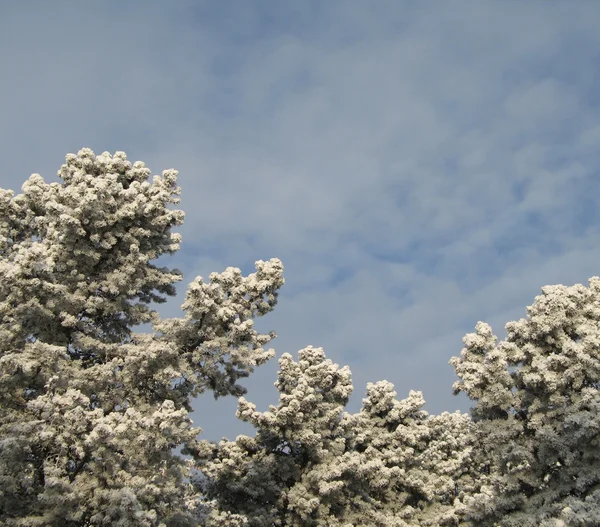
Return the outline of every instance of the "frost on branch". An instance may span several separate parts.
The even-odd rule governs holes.
[[[267,262],[259,261],[255,262],[256,272],[244,278],[238,268],[229,267],[222,274],[212,273],[208,285],[199,277],[190,285],[182,308],[186,313],[184,318],[168,319],[153,327],[176,345],[188,365],[185,378],[194,380],[195,388],[189,393],[194,396],[208,389],[213,391],[215,398],[225,395],[243,395],[246,390],[235,382],[240,378],[247,377],[254,369],[274,356],[274,350],[261,348],[275,337],[275,333],[259,334],[253,327],[253,318],[269,313],[277,303],[278,291],[284,283],[282,262],[276,258]]]
[[[21,195],[0,188],[0,409],[0,524],[5,525],[112,525],[135,526],[196,525],[207,505],[196,499],[184,482],[189,473],[186,462],[171,452],[179,445],[194,446],[200,429],[192,427],[189,412],[193,395],[212,388],[217,396],[244,390],[234,383],[271,355],[259,349],[275,335],[260,335],[252,330],[252,319],[271,310],[283,281],[281,261],[257,262],[257,273],[244,277],[231,268],[204,287],[200,278],[189,287],[185,318],[163,321],[149,305],[175,294],[174,284],[182,279],[181,272],[153,265],[151,261],[178,250],[181,236],[170,231],[183,222],[184,212],[167,208],[178,202],[177,171],[167,170],[154,178],[142,162],[130,163],[123,152],[96,154],[86,147],[76,154],[68,154],[59,174],[63,182],[48,184],[36,173],[23,185]],[[133,326],[150,321],[161,335],[134,333]]]
[[[461,356],[451,359],[460,380],[455,385],[455,392],[464,391],[475,403],[473,414],[477,420],[475,433],[479,464],[489,476],[485,485],[469,502],[469,515],[477,525],[527,526],[582,525],[600,525],[600,434],[600,277],[591,277],[587,288],[580,284],[570,287],[559,285],[542,287],[542,293],[528,309],[528,318],[506,324],[508,338],[497,346],[489,325],[479,322],[475,333],[465,336]]]

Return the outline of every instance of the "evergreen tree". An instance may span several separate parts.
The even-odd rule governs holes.
[[[600,277],[589,279],[589,289],[580,284],[570,287],[559,285],[542,287],[542,293],[528,309],[528,318],[506,324],[508,337],[498,345],[489,325],[479,321],[475,332],[464,336],[465,349],[451,361],[460,380],[455,383],[455,392],[464,392],[476,403],[471,413],[475,422],[474,440],[479,463],[489,475],[487,482],[469,501],[469,515],[474,525],[515,527],[588,526],[600,524]]]
[[[275,305],[283,281],[281,261],[256,262],[257,272],[243,278],[238,268],[229,268],[222,274],[212,273],[208,285],[199,276],[189,287],[181,318],[162,320],[148,305],[175,294],[174,283],[182,279],[180,271],[155,266],[150,261],[178,250],[181,237],[170,230],[183,222],[184,212],[167,208],[178,201],[177,170],[168,170],[148,181],[150,172],[142,162],[130,163],[123,152],[97,155],[85,147],[77,155],[69,154],[58,174],[63,182],[47,184],[38,173],[31,176],[22,187],[23,195],[0,189],[0,486],[0,524],[10,526],[81,526],[104,525],[141,526],[198,524],[200,511],[184,483],[189,471],[185,462],[171,451],[180,444],[194,447],[200,429],[190,426],[191,398],[209,389],[216,397],[245,392],[236,382],[275,354],[261,348],[275,336],[256,333],[252,319],[270,311]],[[153,322],[154,334],[133,333],[133,326]]]

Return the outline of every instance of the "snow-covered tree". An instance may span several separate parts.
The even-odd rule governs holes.
[[[476,326],[476,333],[466,334],[461,355],[451,360],[459,378],[454,387],[456,393],[464,392],[476,403],[472,411],[475,424],[474,438],[477,461],[486,475],[486,483],[468,501],[470,517],[474,525],[514,527],[587,526],[600,524],[600,277],[591,277],[588,288],[580,284],[570,287],[559,285],[542,287],[542,293],[527,310],[528,318],[506,324],[507,338],[498,344],[490,326],[480,321]]]
[[[257,430],[256,437],[240,436],[234,441],[222,440],[219,444],[201,441],[193,454],[198,467],[206,477],[200,491],[215,502],[214,516],[207,526],[225,526],[230,524],[216,519],[217,512],[238,514],[247,519],[249,526],[323,525],[315,522],[331,519],[336,504],[327,498],[327,492],[318,488],[323,475],[316,474],[326,458],[343,454],[344,448],[344,430],[340,425],[343,409],[352,391],[350,371],[326,360],[322,349],[309,346],[299,352],[299,362],[294,362],[290,354],[283,354],[279,361],[280,369],[276,386],[281,393],[278,407],[271,405],[269,412],[258,412],[253,404],[240,397],[237,414],[238,418],[251,423]]]
[[[299,362],[294,362],[289,354],[282,355],[276,385],[280,393],[279,405],[266,412],[258,412],[255,406],[241,397],[237,414],[240,419],[252,423],[257,430],[256,437],[239,436],[235,441],[223,440],[219,443],[202,442],[194,456],[204,477],[197,488],[215,502],[214,514],[235,514],[247,520],[249,526],[349,526],[360,525],[385,526],[416,526],[459,525],[464,508],[461,501],[475,486],[469,472],[471,454],[468,415],[457,413],[430,417],[421,408],[425,402],[419,392],[412,392],[404,401],[397,401],[391,384],[385,381],[368,386],[362,410],[354,416],[343,411],[352,390],[350,371],[326,359],[322,349],[309,347],[299,351]],[[215,516],[207,526],[224,526],[229,524]]]
[[[123,152],[96,154],[87,148],[69,155],[58,173],[63,182],[48,184],[36,173],[23,186],[21,195],[0,189],[0,462],[0,521],[1,525],[114,526],[197,525],[199,508],[183,482],[189,474],[188,465],[171,451],[180,444],[194,449],[200,428],[193,428],[189,415],[192,397],[211,389],[216,397],[246,393],[237,382],[275,354],[262,348],[275,334],[258,334],[253,328],[253,319],[272,310],[284,280],[281,261],[256,262],[256,272],[244,278],[239,269],[229,268],[222,274],[212,273],[208,284],[198,276],[188,289],[182,318],[162,320],[149,305],[176,293],[173,284],[182,279],[181,272],[153,265],[150,261],[177,251],[181,237],[170,230],[183,222],[184,212],[167,208],[178,201],[177,170],[168,170],[149,181],[150,172],[142,162],[130,163]],[[133,326],[152,322],[154,334],[133,333]]]

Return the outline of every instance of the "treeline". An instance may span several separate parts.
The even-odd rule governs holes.
[[[180,271],[152,265],[154,259],[177,251],[182,238],[171,230],[183,222],[184,212],[168,208],[179,201],[176,170],[168,170],[153,179],[143,162],[130,163],[123,152],[96,154],[84,148],[77,155],[69,154],[58,173],[63,182],[48,184],[36,173],[24,183],[21,194],[0,190],[0,524],[10,526],[343,526],[600,526],[600,330],[600,278],[590,278],[588,286],[546,286],[528,309],[528,318],[506,324],[507,338],[499,344],[489,325],[478,321],[474,332],[465,336],[462,353],[450,361],[457,374],[454,393],[464,392],[474,403],[470,413],[427,414],[420,391],[399,399],[391,382],[368,383],[360,411],[352,415],[344,410],[353,389],[350,369],[332,363],[320,348],[309,347],[279,359],[279,403],[263,413],[243,397],[245,390],[238,382],[274,356],[274,350],[264,348],[276,335],[257,333],[252,321],[274,309],[283,280],[283,264],[277,259],[256,262],[256,271],[244,277],[236,267],[190,282],[180,318],[163,319],[149,306],[176,294],[173,284],[183,279]],[[239,398],[237,417],[252,424],[257,434],[217,443],[197,439],[202,429],[191,426],[192,399],[208,390],[216,397],[231,395]],[[151,322],[154,334],[135,333],[134,326]],[[188,461],[173,453],[180,446]]]

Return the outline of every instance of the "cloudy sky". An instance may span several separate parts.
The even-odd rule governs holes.
[[[385,379],[394,383],[400,399],[411,389],[423,390],[429,412],[469,410],[468,399],[451,395],[455,375],[447,361],[462,350],[462,337],[480,320],[490,323],[500,339],[505,337],[504,323],[523,317],[543,285],[583,283],[600,272],[600,224],[596,205],[600,188],[600,1],[461,1],[337,0],[101,1],[19,1],[0,5],[0,72],[0,187],[18,189],[33,172],[53,182],[66,154],[87,146],[96,152],[124,150],[131,161],[143,160],[155,174],[167,168],[179,169],[185,220],[181,252],[163,261],[185,273],[176,298],[157,308],[165,316],[178,316],[188,281],[233,266],[252,273],[255,260],[278,257],[284,262],[286,282],[275,311],[256,322],[259,330],[279,333],[272,345],[278,354],[293,353],[310,344],[323,347],[329,358],[352,369],[355,391],[347,410],[358,411],[367,383]],[[235,420],[236,399],[213,400],[209,394],[197,400],[193,418],[209,440],[254,433],[250,425]],[[278,366],[275,358],[247,380],[248,398],[264,411],[278,400],[274,383]]]

